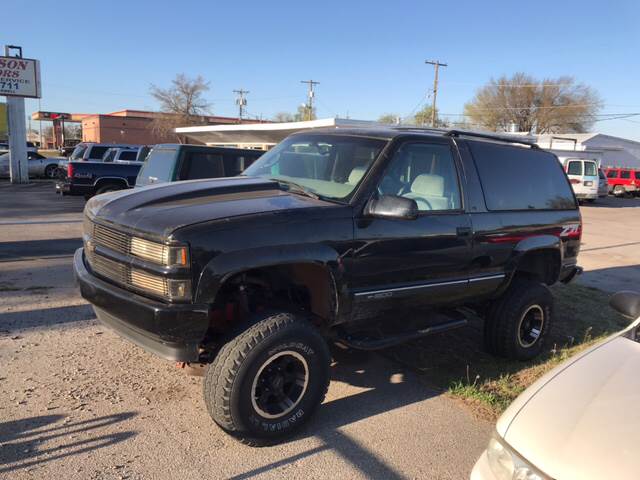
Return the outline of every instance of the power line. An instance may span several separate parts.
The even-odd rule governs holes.
[[[308,84],[308,101],[306,106],[307,112],[307,120],[312,120],[313,112],[313,102],[315,94],[314,90],[314,86],[321,83],[313,80],[307,80],[305,81],[301,81],[301,83]]]

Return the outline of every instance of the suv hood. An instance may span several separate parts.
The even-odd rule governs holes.
[[[247,215],[302,208],[335,205],[331,203],[285,192],[280,189],[277,182],[254,177],[235,177],[229,178],[187,181],[155,185],[99,195],[88,201],[85,207],[85,213],[99,222],[142,233],[154,238],[166,239],[174,231],[182,227],[202,222]]]
[[[640,344],[623,336],[619,336],[594,348],[571,364],[562,366],[552,377],[524,394],[524,402],[519,399],[514,402],[516,410],[509,408],[498,423],[498,431],[508,443],[528,461],[552,478],[569,479],[638,478],[638,451],[640,444],[640,417],[637,412],[640,404]]]

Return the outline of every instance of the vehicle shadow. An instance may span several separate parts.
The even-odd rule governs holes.
[[[14,473],[20,470],[74,455],[79,455],[124,441],[136,435],[135,431],[122,431],[106,433],[103,429],[128,420],[136,415],[135,411],[105,416],[82,421],[65,423],[63,415],[48,415],[28,418],[0,423],[0,437],[2,444],[0,451],[0,475]]]
[[[9,333],[13,331],[42,328],[48,328],[58,326],[65,324],[91,320],[95,319],[95,314],[90,304],[83,304],[81,305],[68,306],[15,312],[8,312],[0,313],[0,335],[4,333]]]
[[[580,206],[581,209],[588,208],[640,208],[640,197],[622,197],[620,198],[612,196],[608,196],[597,199],[594,203],[582,203]]]
[[[441,394],[439,390],[427,386],[421,382],[405,367],[397,363],[385,360],[375,353],[352,350],[343,350],[334,346],[332,350],[333,363],[331,370],[331,378],[333,383],[339,382],[366,389],[356,394],[325,401],[311,421],[300,433],[285,442],[289,443],[312,437],[322,440],[322,445],[230,478],[234,480],[240,480],[252,478],[275,468],[296,462],[327,450],[331,450],[360,471],[366,478],[380,478],[399,480],[406,477],[355,439],[351,438],[342,428],[368,418],[413,404]]]
[[[82,238],[76,238],[55,239],[39,240],[23,240],[11,242],[0,242],[0,262],[5,261],[13,261],[28,258],[46,258],[73,255],[76,249],[82,246]]]

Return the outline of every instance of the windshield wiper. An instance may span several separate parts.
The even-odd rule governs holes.
[[[281,187],[285,187],[286,191],[303,195],[317,200],[321,198],[318,194],[315,193],[301,185],[291,181],[274,178],[270,180],[276,181]]]

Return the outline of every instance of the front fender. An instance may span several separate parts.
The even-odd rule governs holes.
[[[234,275],[248,270],[273,266],[300,263],[311,263],[326,266],[333,278],[337,290],[342,283],[342,271],[339,253],[329,246],[322,244],[312,244],[308,245],[286,245],[270,247],[261,247],[220,254],[208,262],[200,274],[196,291],[196,303],[213,303],[221,286],[226,280]]]

